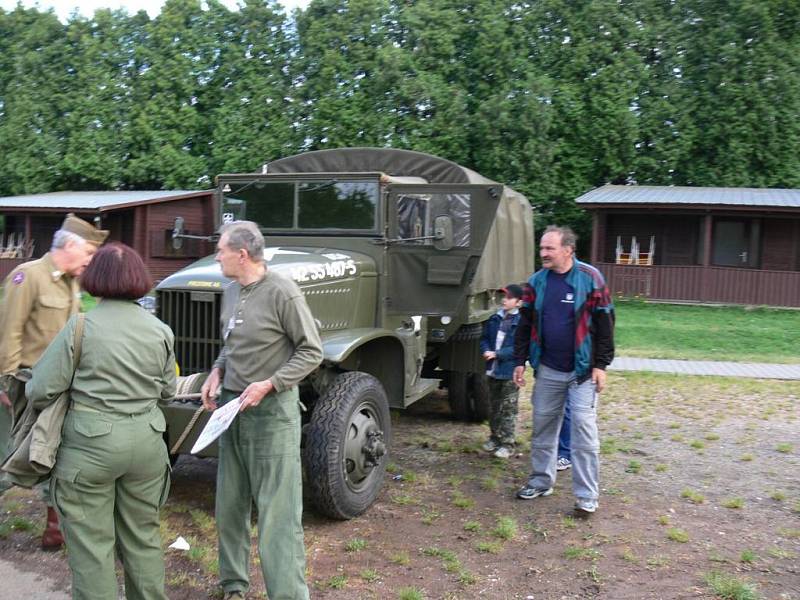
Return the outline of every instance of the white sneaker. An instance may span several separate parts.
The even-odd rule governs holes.
[[[572,467],[570,459],[563,457],[559,457],[557,461],[557,466],[556,464],[557,471],[563,471],[568,469]]]
[[[512,454],[512,450],[507,447],[501,446],[494,452],[493,456],[497,458],[504,459],[508,459]]]
[[[577,498],[575,505],[575,510],[579,512],[586,513],[590,514],[595,512],[599,506],[599,502],[595,500],[583,498]]]
[[[487,452],[493,452],[497,450],[500,446],[494,440],[490,439],[488,440],[482,445],[482,449]]]

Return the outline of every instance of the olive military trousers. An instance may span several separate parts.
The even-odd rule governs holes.
[[[251,509],[254,501],[258,514],[258,551],[269,600],[308,600],[309,594],[305,579],[305,554],[302,523],[302,476],[300,450],[301,427],[298,391],[296,387],[281,393],[267,395],[258,406],[240,413],[220,439],[216,495],[216,516],[219,544],[219,568],[221,584],[225,592],[246,591],[249,587]],[[222,405],[240,394],[223,389],[220,400]]]
[[[169,461],[163,435],[166,423],[159,408],[135,416],[77,409],[73,406],[66,416],[62,441],[51,481],[51,491],[55,507],[59,514],[66,544],[68,561],[72,574],[72,600],[117,600],[118,588],[115,570],[115,548],[123,566],[126,600],[166,600],[164,589],[165,573],[159,526],[159,511],[169,491]]]
[[[13,450],[12,446],[11,433],[16,420],[21,417],[27,405],[27,400],[25,396],[25,383],[28,378],[22,379],[12,378],[7,391],[8,397],[12,404],[12,409],[0,405],[0,464],[6,460]],[[34,489],[38,489],[40,497],[48,506],[52,507],[49,480],[36,485]],[[9,489],[14,486],[4,478],[0,478],[0,496]]]
[[[0,406],[0,464],[5,461],[11,452],[11,431],[16,418],[21,415],[25,405],[24,390],[24,383],[16,379],[10,378],[7,392],[9,399],[12,403],[12,407]],[[12,485],[3,479],[0,479],[0,494],[8,490]]]

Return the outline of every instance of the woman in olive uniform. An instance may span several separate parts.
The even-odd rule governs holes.
[[[176,384],[172,331],[134,301],[149,291],[153,283],[140,256],[130,247],[115,242],[100,249],[82,277],[82,288],[102,301],[86,315],[80,361],[72,379],[73,343],[76,317],[71,318],[34,367],[33,376],[25,391],[37,407],[45,406],[65,390],[70,389],[71,405],[64,423],[62,441],[53,471],[51,493],[64,530],[69,564],[73,574],[73,598],[77,600],[117,600],[118,590],[115,572],[115,545],[124,569],[127,600],[164,600],[164,567],[159,528],[159,510],[170,488],[168,454],[163,438],[166,424],[158,403],[174,396]]]

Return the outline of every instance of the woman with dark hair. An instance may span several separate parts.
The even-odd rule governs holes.
[[[51,493],[62,524],[73,581],[73,600],[117,599],[118,591],[115,568],[115,548],[124,569],[126,597],[130,600],[167,600],[164,591],[164,566],[159,527],[159,511],[169,491],[169,460],[163,437],[166,422],[158,404],[174,396],[176,383],[173,335],[169,328],[134,302],[151,289],[152,281],[142,260],[132,248],[114,242],[99,249],[82,277],[82,288],[100,300],[96,308],[85,314],[82,349],[73,375],[73,343],[77,317],[72,317],[33,367],[33,377],[26,387],[27,396],[38,407],[46,406],[67,389],[72,400],[63,426],[62,439],[51,478]]]

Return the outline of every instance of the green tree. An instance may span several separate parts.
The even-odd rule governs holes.
[[[0,123],[0,188],[6,194],[21,194],[60,189],[64,138],[61,125],[65,109],[61,90],[69,85],[64,63],[68,53],[64,35],[64,28],[52,12],[41,13],[35,9],[25,9],[20,6],[2,16],[4,34],[3,45],[3,66],[6,70],[3,77]]]
[[[275,1],[246,0],[239,12],[231,13],[224,29],[219,50],[219,67],[215,77],[214,88],[220,90],[218,102],[207,113],[212,132],[211,173],[258,171],[264,162],[295,153],[299,143],[294,127],[295,115],[298,111],[287,60],[292,50],[291,40],[287,34],[287,20],[281,9]]]

